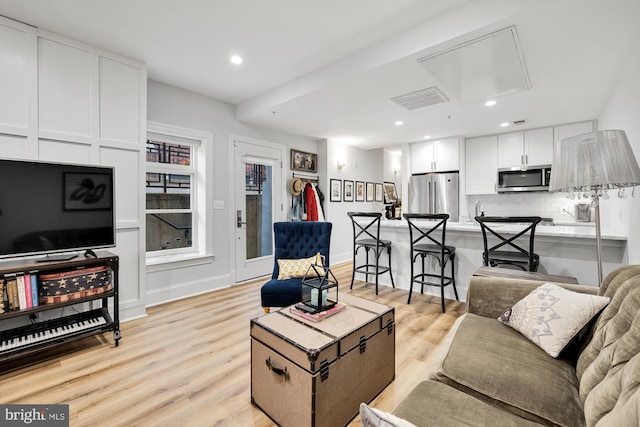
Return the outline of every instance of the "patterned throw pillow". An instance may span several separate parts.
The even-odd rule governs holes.
[[[515,329],[555,359],[579,331],[610,302],[610,298],[575,292],[565,289],[551,283],[545,283],[508,309],[499,317],[498,321]]]
[[[415,425],[394,415],[369,406],[364,403],[361,403],[359,412],[361,419],[361,423],[362,427],[416,427]]]
[[[298,259],[278,259],[279,272],[277,280],[283,280],[293,278],[303,278],[311,264],[323,265],[323,257],[318,253],[310,258]]]

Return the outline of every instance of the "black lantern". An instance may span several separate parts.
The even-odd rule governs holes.
[[[328,310],[334,307],[338,301],[338,283],[335,277],[328,267],[324,267],[323,265],[311,264],[302,280],[302,296],[301,301],[307,307],[309,312],[316,313]]]

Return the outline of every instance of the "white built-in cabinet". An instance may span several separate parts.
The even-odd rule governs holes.
[[[522,166],[538,166],[551,164],[553,156],[553,128],[543,128],[539,129],[529,130],[498,135],[498,167],[502,168]]]
[[[498,137],[495,135],[465,139],[465,182],[466,194],[470,195],[491,194],[496,194],[496,186],[498,163],[497,155]]]
[[[433,172],[454,171],[459,170],[459,137],[438,140],[410,143],[410,161],[412,174]]]
[[[144,64],[102,50],[31,26],[0,17],[0,129],[0,157],[71,163],[115,166],[116,188],[116,252],[120,259],[120,310],[123,318],[144,316],[144,285],[145,265],[144,206],[145,143],[146,139],[146,88],[147,72]]]

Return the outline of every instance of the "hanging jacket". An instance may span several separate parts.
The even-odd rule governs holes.
[[[306,204],[307,217],[306,221],[318,221],[318,206],[316,198],[317,196],[313,187],[311,183],[306,183],[304,190],[304,196]]]

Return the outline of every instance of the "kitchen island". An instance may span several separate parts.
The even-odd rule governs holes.
[[[540,265],[539,272],[555,275],[571,276],[577,278],[580,284],[597,286],[597,271],[595,227],[572,225],[537,225],[535,237],[535,251],[540,257]],[[476,223],[463,223],[447,222],[446,245],[456,246],[456,285],[460,299],[465,301],[468,284],[472,275],[482,264],[483,241],[480,226]],[[409,290],[410,276],[410,241],[408,223],[404,220],[382,220],[381,225],[380,238],[392,241],[392,268],[396,287]],[[603,269],[605,275],[615,268],[628,264],[627,237],[622,235],[615,235],[602,233]],[[441,290],[437,287],[425,286],[425,293],[439,296]],[[385,274],[379,277],[380,284],[391,286],[389,276]],[[517,226],[505,224],[499,227],[508,235],[510,230],[516,230]],[[453,288],[449,285],[445,290],[445,298],[454,299]],[[438,263],[427,261],[427,269],[436,269]],[[414,287],[414,294],[420,291],[417,283]],[[357,274],[356,279],[364,280],[364,275]],[[386,256],[381,256],[381,263],[386,262]],[[418,262],[415,269],[420,268]]]

